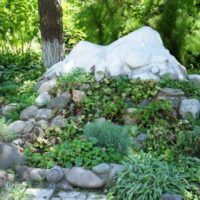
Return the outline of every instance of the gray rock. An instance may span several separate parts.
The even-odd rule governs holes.
[[[106,174],[110,172],[110,165],[106,163],[102,163],[102,164],[97,165],[92,168],[92,171],[97,174]]]
[[[176,194],[170,195],[172,194],[163,194],[162,199],[163,200],[182,200],[183,199],[181,195]]]
[[[3,107],[2,110],[2,114],[5,116],[11,113],[12,112],[17,110],[19,106],[19,105],[15,103],[10,103],[12,104],[9,104]]]
[[[91,171],[89,170],[85,170],[84,168],[80,167],[74,167],[66,174],[66,178],[68,182],[75,186],[77,186],[83,188],[101,188],[103,185],[104,187],[104,181],[96,175]]]
[[[141,134],[143,133],[139,134],[136,138],[137,142],[140,143],[141,143],[146,140],[147,135],[145,134]]]
[[[30,106],[28,107],[21,112],[20,119],[23,120],[27,120],[31,118],[35,118],[38,111],[38,110],[37,106]]]
[[[20,138],[18,138],[14,140],[13,139],[12,143],[17,146],[21,146],[23,143],[22,139]]]
[[[56,189],[65,191],[69,191],[73,190],[73,186],[67,181],[65,180],[63,180],[61,181],[55,184],[57,185],[56,186],[55,185]]]
[[[19,120],[17,121],[16,121],[10,124],[9,127],[10,131],[15,134],[23,134],[23,131],[26,125],[24,121]]]
[[[176,89],[170,88],[164,87],[166,88],[162,88],[159,93],[158,96],[164,96],[162,95],[167,96],[174,96],[175,97],[180,96],[184,96],[184,92],[180,89]]]
[[[36,83],[35,88],[36,91],[38,91],[38,90],[42,84],[46,82],[48,80],[40,80],[40,81]]]
[[[64,96],[60,96],[58,97],[57,97],[51,100],[47,106],[47,108],[52,109],[54,109],[59,110],[64,108],[67,107],[68,104],[70,100]]]
[[[200,110],[200,104],[198,100],[196,99],[183,99],[180,104],[179,111],[179,113],[183,119],[187,119],[190,114],[193,118],[197,119],[195,118],[199,118]]]
[[[195,83],[199,85],[200,85],[200,75],[198,74],[190,74],[192,75],[188,75],[189,80],[190,80]]]
[[[124,170],[124,166],[123,165],[115,164],[111,164],[112,169],[111,170],[109,177],[110,181],[111,180],[115,179],[118,174]]]
[[[48,122],[44,120],[39,120],[37,123],[37,125],[44,129],[46,129],[48,126]]]
[[[35,101],[36,105],[41,107],[47,105],[51,100],[51,98],[49,94],[47,93],[49,92],[46,92],[42,93],[37,97]]]
[[[54,193],[54,189],[48,189],[34,188],[30,188],[26,190],[26,194],[29,196],[32,196],[33,198],[33,200],[49,200],[53,194]]]
[[[13,144],[8,144],[0,143],[0,169],[5,169],[12,168],[19,164],[24,164],[25,162],[25,160],[23,156],[19,151],[15,145]]]
[[[44,180],[45,180],[46,176],[47,170],[39,168],[33,168],[25,166],[17,166],[17,167],[16,171],[18,176],[21,181],[33,181],[40,182]]]
[[[64,176],[64,172],[62,168],[58,166],[56,166],[51,169],[47,171],[46,178],[48,182],[54,183],[58,182],[62,180]]]
[[[39,95],[40,94],[46,92],[48,92],[54,88],[55,88],[56,84],[56,79],[52,79],[50,80],[45,82],[41,84],[38,90]]]
[[[53,119],[52,120],[50,126],[53,127],[58,127],[62,128],[66,127],[67,123],[67,120],[63,117],[60,115],[57,116]]]
[[[25,134],[32,131],[34,127],[33,121],[31,120],[29,120],[25,122],[25,126],[22,132],[24,134]]]
[[[6,171],[2,170],[0,170],[0,189],[3,185],[4,187],[5,182],[6,184],[7,179],[7,175]]]
[[[50,120],[53,116],[52,110],[50,109],[39,109],[37,113],[36,118],[38,120]]]

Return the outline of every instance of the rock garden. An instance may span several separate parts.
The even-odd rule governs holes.
[[[188,74],[185,68],[164,47],[158,33],[149,27],[144,27],[104,47],[87,42],[81,42],[77,44],[65,60],[54,65],[45,72],[38,65],[38,74],[33,76],[32,71],[20,73],[23,84],[16,80],[16,76],[5,70],[2,79],[0,103],[0,199],[12,199],[16,200],[33,199],[39,200],[46,199],[59,200],[63,199],[82,200],[194,200],[200,199],[200,74]],[[30,76],[30,81],[23,81],[27,78],[22,76]],[[13,83],[8,87],[11,80],[15,83],[13,88]]]

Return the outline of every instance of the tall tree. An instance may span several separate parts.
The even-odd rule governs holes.
[[[52,66],[54,64],[64,59],[64,45],[63,32],[62,15],[62,11],[61,0],[38,0],[38,4],[40,19],[40,25],[42,40],[42,46],[43,62],[44,66],[48,68]]]

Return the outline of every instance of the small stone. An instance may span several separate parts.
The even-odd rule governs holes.
[[[21,112],[20,119],[23,120],[27,120],[31,118],[35,118],[38,111],[38,110],[37,106],[30,106],[28,107]]]
[[[47,171],[46,177],[48,182],[54,183],[58,182],[63,179],[64,175],[64,172],[62,168],[58,166],[56,166],[51,169]]]
[[[53,116],[52,110],[50,109],[39,109],[37,113],[36,118],[38,120],[50,120]]]
[[[26,125],[24,121],[19,120],[17,121],[16,121],[10,124],[9,127],[10,131],[15,134],[23,134],[23,131]]]
[[[60,96],[58,97],[57,97],[53,99],[48,103],[47,108],[52,109],[54,109],[59,110],[64,108],[67,107],[68,104],[70,100],[64,96]]]
[[[175,97],[180,96],[184,96],[184,92],[180,89],[176,89],[170,88],[164,87],[166,88],[162,88],[159,93],[158,96],[163,96],[161,95],[170,96],[174,96]]]
[[[198,85],[200,85],[200,75],[198,74],[190,74],[192,75],[188,75],[189,80],[190,80]]]
[[[67,191],[69,191],[73,190],[73,188],[71,184],[67,181],[65,180],[63,180],[59,182],[56,184],[56,189]]]
[[[56,79],[52,79],[50,80],[45,82],[41,84],[38,90],[39,95],[40,94],[45,92],[49,92],[51,90],[56,87]]]
[[[9,104],[3,107],[2,110],[2,114],[5,116],[17,110],[19,106],[19,105],[15,103],[10,103],[12,104]]]
[[[22,166],[18,165],[16,171],[18,176],[21,181],[35,181],[39,182],[44,180],[46,177],[47,170],[45,169],[37,168],[33,168],[25,166]]]
[[[111,164],[111,168],[112,167],[109,177],[111,181],[112,180],[115,178],[116,178],[117,175],[124,170],[124,166],[123,165],[115,164]]]
[[[196,99],[183,99],[180,104],[179,111],[179,113],[183,119],[187,119],[189,116],[190,114],[194,119],[199,118],[200,110],[200,104],[198,100]]]
[[[182,200],[183,199],[181,195],[176,194],[170,195],[172,194],[163,194],[162,199],[163,200]]]
[[[85,96],[85,92],[80,90],[73,90],[72,93],[72,98],[74,102],[82,102],[82,101]]]
[[[147,135],[145,134],[141,134],[143,133],[139,134],[136,138],[137,142],[141,143],[142,142],[146,140]]]
[[[63,117],[60,115],[56,116],[53,120],[52,118],[51,125],[49,126],[54,127],[58,127],[63,128],[67,126],[67,120]]]
[[[18,164],[24,164],[25,160],[23,156],[19,151],[17,147],[13,144],[6,144],[0,143],[0,169],[6,169],[15,167]]]
[[[62,96],[70,100],[71,98],[71,94],[68,92],[64,92],[56,96]]]
[[[22,139],[19,138],[14,140],[13,139],[12,144],[13,144],[17,146],[21,146],[23,143]]]
[[[46,92],[42,93],[37,97],[35,101],[36,105],[41,107],[47,105],[51,100],[51,98],[49,94],[47,93],[49,92]]]
[[[43,181],[46,177],[47,170],[38,168],[31,168],[30,173],[29,171],[29,176],[31,181],[35,181],[39,182]]]
[[[102,163],[102,164],[97,165],[92,168],[92,171],[97,174],[106,174],[110,172],[110,165],[106,163]]]
[[[33,120],[29,120],[25,122],[25,126],[22,132],[24,134],[25,134],[32,131],[34,127],[34,125],[32,121]]]
[[[96,175],[91,171],[89,170],[85,170],[84,168],[80,167],[74,167],[67,173],[66,177],[67,181],[73,185],[76,186],[83,188],[101,188],[103,185],[104,187],[104,181]]]
[[[45,129],[49,126],[47,121],[43,120],[39,120],[37,123],[41,128]]]

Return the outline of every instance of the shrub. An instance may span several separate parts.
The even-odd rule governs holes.
[[[97,144],[102,147],[108,147],[111,145],[113,145],[114,149],[118,152],[122,154],[127,154],[128,150],[129,142],[128,128],[113,124],[114,123],[108,122],[92,122],[94,123],[89,123],[85,126],[84,131],[84,135],[88,137],[88,138],[93,137],[97,139]]]
[[[141,200],[149,200],[151,199],[156,200],[160,200],[163,193],[179,194],[183,195],[189,187],[186,176],[179,173],[177,169],[173,166],[168,165],[166,162],[163,162],[159,159],[155,159],[149,154],[140,153],[138,156],[134,155],[135,156],[130,157],[124,162],[125,170],[120,174],[115,185],[111,190],[116,200],[125,200],[123,199],[130,200],[134,199]]]

